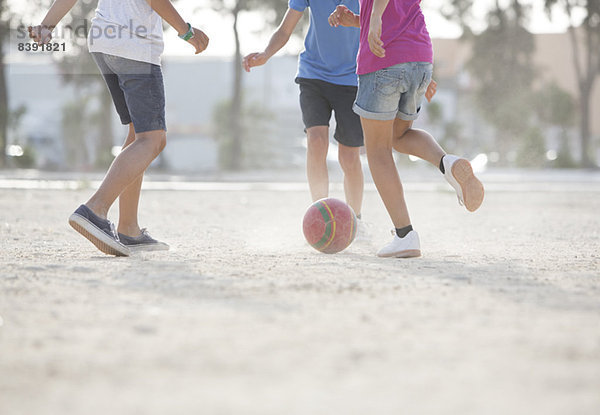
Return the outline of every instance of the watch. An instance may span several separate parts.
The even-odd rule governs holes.
[[[194,38],[194,31],[190,23],[187,23],[188,27],[188,32],[182,35],[178,35],[180,38],[186,41],[188,41],[193,38]]]

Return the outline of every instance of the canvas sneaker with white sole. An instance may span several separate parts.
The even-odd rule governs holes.
[[[419,237],[416,231],[412,230],[403,238],[398,237],[395,230],[391,230],[394,236],[392,241],[378,251],[377,256],[381,257],[385,257],[408,258],[421,256],[420,243]]]
[[[130,252],[129,248],[121,243],[113,223],[96,215],[91,209],[82,204],[69,218],[69,223],[73,228],[96,246],[99,250],[108,255],[123,256],[129,256]]]
[[[142,228],[141,231],[141,235],[137,237],[133,237],[125,235],[121,233],[118,234],[121,243],[128,247],[132,252],[143,251],[165,251],[170,249],[169,245],[163,242],[157,240],[151,237],[146,228]]]
[[[357,230],[356,235],[353,241],[353,244],[358,245],[368,245],[371,243],[372,239],[371,224],[365,222],[361,219],[357,219]]]
[[[470,163],[467,159],[462,158],[452,155],[445,155],[442,160],[445,172],[444,175],[449,184],[455,189],[460,205],[464,205],[468,211],[472,212],[478,209],[482,204],[484,197],[484,187],[480,180],[474,175],[472,167]]]

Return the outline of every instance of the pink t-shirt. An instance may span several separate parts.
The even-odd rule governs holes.
[[[359,75],[369,73],[401,63],[412,62],[426,62],[433,63],[433,50],[431,41],[420,6],[420,0],[390,0],[382,17],[382,40],[387,54],[384,58],[378,58],[370,50],[368,40],[370,18],[374,0],[360,0],[360,23],[361,27],[359,51],[357,58],[357,71]]]

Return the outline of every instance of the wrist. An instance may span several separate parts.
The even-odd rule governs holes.
[[[182,21],[175,26],[173,27],[177,32],[178,36],[180,36],[185,35],[188,31],[188,23],[182,20]]]
[[[179,31],[178,33],[178,37],[186,41],[188,41],[194,37],[194,32],[192,27],[190,23],[186,23],[185,29],[183,31]]]
[[[264,57],[267,60],[271,58],[277,51],[274,51],[269,48],[266,49],[261,52],[261,53]]]

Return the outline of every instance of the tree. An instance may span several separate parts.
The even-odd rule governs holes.
[[[244,132],[242,128],[243,96],[243,76],[241,62],[242,58],[240,37],[238,25],[241,13],[247,11],[267,10],[273,12],[267,15],[267,25],[271,26],[280,21],[287,8],[287,0],[212,0],[212,4],[215,9],[229,14],[232,18],[232,26],[235,42],[235,51],[233,57],[233,72],[234,76],[232,86],[232,91],[229,115],[230,134],[229,141],[232,144],[228,147],[231,152],[230,156],[224,159],[228,161],[224,168],[232,170],[239,170],[242,166],[242,159],[243,149],[242,147]]]
[[[0,168],[7,166],[6,153],[6,148],[8,141],[8,136],[10,123],[11,113],[9,106],[9,96],[6,71],[5,56],[7,52],[5,49],[11,39],[11,22],[23,17],[11,11],[9,3],[9,0],[0,0]],[[33,9],[39,6],[40,0],[34,0],[27,3]],[[23,41],[21,38],[19,41]]]
[[[554,126],[560,128],[560,146],[558,150],[557,159],[555,163],[557,167],[576,167],[569,147],[569,128],[575,124],[576,116],[576,110],[575,101],[571,95],[562,89],[556,83],[552,83],[543,87],[535,96],[536,104],[537,114],[541,122],[545,124]]]
[[[245,132],[244,141],[252,146],[243,146],[242,151],[240,168],[272,168],[276,154],[277,144],[270,133],[270,127],[274,114],[264,110],[259,104],[243,106],[240,121],[240,128]],[[223,169],[231,165],[231,158],[234,153],[231,147],[235,145],[232,140],[230,117],[232,102],[228,99],[217,104],[213,113],[214,135],[219,145],[219,164]]]
[[[82,105],[78,112],[80,117],[76,119],[67,115],[64,116],[74,122],[78,122],[86,127],[75,130],[89,133],[91,126],[95,136],[96,147],[94,164],[99,167],[106,167],[112,160],[112,148],[114,144],[114,139],[112,126],[113,112],[112,98],[91,56],[88,52],[86,34],[89,25],[87,24],[92,16],[96,7],[96,2],[79,1],[71,11],[62,21],[62,26],[70,29],[63,32],[73,37],[69,41],[69,53],[61,54],[58,58],[57,63],[60,69],[64,82],[72,85],[77,89]],[[81,95],[90,95],[99,101],[97,113],[92,113],[88,111],[89,100]],[[82,143],[73,142],[72,138],[64,137],[66,147],[74,145],[82,145]],[[74,108],[68,105],[63,108],[64,112]],[[85,136],[81,135],[76,140],[84,140]],[[74,153],[71,150],[67,150],[68,154]]]
[[[591,116],[591,95],[596,81],[600,73],[600,0],[545,0],[546,9],[550,16],[553,7],[558,6],[569,16],[570,22],[568,30],[573,52],[572,61],[576,72],[579,95],[580,125],[581,161],[583,166],[588,167],[596,166],[595,160],[591,158],[592,153],[590,120]],[[572,18],[577,9],[584,10],[586,14],[580,27],[576,28]]]
[[[526,140],[534,135],[528,133],[533,115],[531,102],[532,84],[536,71],[532,59],[535,46],[533,35],[525,27],[527,20],[527,8],[522,5],[520,0],[513,0],[504,7],[496,0],[494,7],[487,13],[487,28],[477,35],[470,27],[471,23],[470,10],[473,0],[453,0],[444,14],[460,24],[464,32],[463,40],[472,43],[472,54],[466,66],[473,78],[475,86],[475,99],[478,109],[484,117],[497,131],[497,150],[506,160],[517,146],[516,140]]]
[[[9,116],[8,93],[8,88],[6,76],[4,57],[5,53],[4,47],[7,42],[6,41],[10,34],[10,21],[11,17],[8,10],[7,0],[0,0],[0,168],[5,167],[6,165],[6,151]]]
[[[532,115],[531,94],[531,86],[535,73],[532,57],[535,46],[532,34],[524,28],[525,18],[525,11],[518,0],[514,0],[507,8],[501,8],[498,1],[495,8],[489,12],[487,29],[473,39],[473,54],[467,65],[478,84],[475,93],[478,106],[489,123],[495,126],[499,139],[497,143],[498,148],[505,157],[514,150],[517,140],[527,139],[528,135],[523,134],[528,130]]]

